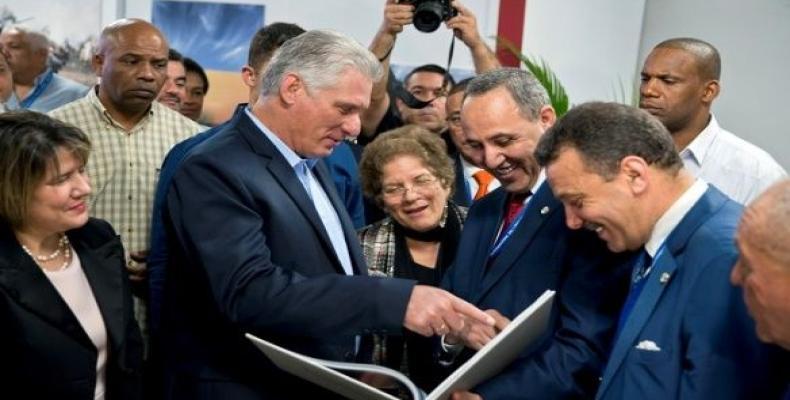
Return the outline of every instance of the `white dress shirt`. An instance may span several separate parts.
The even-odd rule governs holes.
[[[747,204],[773,183],[787,176],[787,172],[767,152],[752,144],[721,128],[712,114],[710,121],[706,128],[684,149],[679,152],[685,167],[696,177],[702,178],[736,201],[742,204]]]

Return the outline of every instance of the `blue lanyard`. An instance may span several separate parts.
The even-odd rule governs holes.
[[[506,232],[500,234],[495,243],[489,254],[489,260],[499,255],[502,250],[502,248],[507,241],[513,234],[516,229],[523,218],[526,212],[528,206],[526,203],[519,212],[517,216],[511,223],[508,227]]]
[[[53,78],[54,72],[50,69],[47,73],[45,77],[41,80],[32,93],[19,103],[20,108],[26,109],[30,107],[40,96],[47,88],[51,82]]]

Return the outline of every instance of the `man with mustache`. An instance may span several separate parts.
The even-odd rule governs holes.
[[[178,112],[182,112],[182,107],[186,97],[186,85],[187,75],[183,57],[181,53],[176,50],[171,48],[168,52],[168,62],[166,72],[166,79],[157,98],[158,101],[169,108]]]
[[[742,207],[711,185],[693,175],[684,168],[671,137],[660,121],[643,111],[617,103],[586,103],[571,110],[540,139],[535,152],[554,194],[564,204],[566,225],[574,230],[593,229],[613,252],[634,251],[630,292],[621,310],[615,338],[595,399],[774,399],[779,397],[787,371],[778,363],[781,354],[778,348],[760,343],[754,333],[754,325],[747,313],[739,290],[730,285],[728,277],[738,255],[732,240]]]
[[[138,283],[138,296],[145,291],[146,259],[148,250],[152,205],[160,166],[169,149],[174,145],[200,131],[200,125],[155,101],[166,78],[168,59],[168,43],[160,31],[150,23],[139,19],[122,19],[109,24],[101,33],[92,65],[101,82],[90,90],[85,97],[50,112],[52,117],[79,127],[90,137],[93,148],[87,170],[92,183],[97,189],[92,196],[90,209],[93,216],[109,221],[120,235],[127,254],[127,265],[132,281]],[[144,304],[141,297],[135,297],[136,316],[145,337],[147,333]]]
[[[468,83],[460,118],[468,143],[480,154],[482,165],[500,181],[501,187],[475,202],[470,209],[461,237],[454,265],[448,271],[442,286],[495,316],[498,322],[495,328],[469,324],[467,330],[456,338],[445,338],[445,362],[461,347],[449,348],[448,343],[462,343],[468,348],[453,362],[457,365],[487,342],[513,318],[528,306],[546,289],[556,290],[559,294],[554,304],[550,327],[537,344],[526,351],[503,372],[472,389],[472,393],[456,393],[454,399],[477,398],[523,398],[546,399],[591,397],[595,392],[619,308],[627,289],[626,269],[620,266],[591,231],[572,231],[565,226],[562,206],[554,197],[533,154],[537,141],[556,119],[545,90],[530,73],[512,67],[486,72]]]
[[[787,176],[786,172],[767,152],[721,128],[710,110],[713,102],[719,94],[721,62],[717,49],[709,43],[693,38],[674,38],[659,43],[648,56],[641,71],[640,107],[659,119],[669,131],[686,169],[694,176],[704,179],[741,204],[746,204],[774,182]]]

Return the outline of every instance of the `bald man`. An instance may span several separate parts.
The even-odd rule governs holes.
[[[694,175],[712,184],[741,204],[747,204],[772,183],[787,176],[786,172],[767,152],[721,128],[710,109],[720,90],[721,59],[717,49],[709,43],[693,38],[674,38],[659,43],[646,58],[641,74],[640,99],[639,106],[658,118],[671,133],[676,147],[680,154],[685,168]]]
[[[91,200],[91,215],[109,221],[120,235],[127,254],[127,267],[140,292],[144,293],[152,205],[160,167],[169,148],[200,131],[199,124],[155,101],[166,78],[169,45],[161,32],[149,22],[136,19],[123,19],[112,23],[103,29],[92,62],[94,70],[100,81],[85,97],[51,112],[53,117],[81,128],[90,138],[93,146],[88,173],[96,190]],[[136,316],[146,337],[145,311],[142,301],[136,298]]]
[[[732,283],[743,287],[744,299],[752,316],[755,320],[757,333],[761,340],[778,344],[786,349],[790,350],[790,180],[784,180],[772,186],[755,200],[745,211],[738,228],[736,242],[740,251],[739,259],[731,275]]]
[[[9,110],[18,109],[29,109],[35,111],[46,112],[80,98],[84,96],[88,89],[83,85],[58,75],[47,64],[50,48],[50,43],[46,36],[38,32],[19,26],[13,26],[3,30],[0,34],[0,45],[13,75],[13,90],[10,97],[7,101],[6,106]]]

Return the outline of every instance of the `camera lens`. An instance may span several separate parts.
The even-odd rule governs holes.
[[[443,19],[443,9],[441,3],[434,1],[427,1],[418,5],[415,11],[413,21],[415,28],[422,32],[429,33],[437,30]]]

